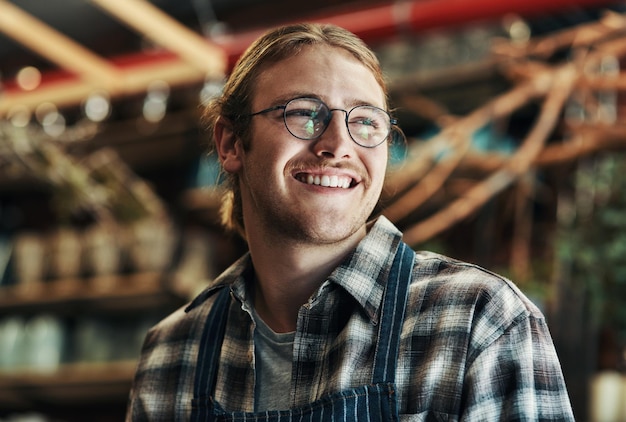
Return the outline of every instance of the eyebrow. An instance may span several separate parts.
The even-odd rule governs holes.
[[[310,92],[289,92],[291,93],[281,95],[272,101],[272,105],[283,105],[292,100],[298,98],[313,98],[318,99],[324,101],[319,95],[314,94]]]
[[[291,92],[287,94],[282,95],[273,100],[270,106],[271,107],[285,104],[291,100],[298,98],[310,98],[317,99],[324,102],[324,103],[328,104],[324,98],[317,94],[310,92],[303,92]],[[359,106],[373,106],[381,108],[384,110],[386,106],[386,104],[379,106],[372,103],[355,98],[353,98],[346,102],[345,108],[348,109]]]

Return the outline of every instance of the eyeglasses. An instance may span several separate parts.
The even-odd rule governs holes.
[[[291,100],[284,105],[276,106],[250,114],[250,117],[282,109],[284,123],[288,131],[296,138],[304,140],[313,140],[319,138],[326,130],[332,118],[332,111],[342,111],[345,115],[345,122],[351,139],[360,146],[368,148],[373,148],[383,143],[389,135],[393,125],[397,124],[397,120],[392,118],[386,111],[374,106],[364,105],[356,106],[349,110],[335,108],[331,109],[321,100],[313,98],[296,98]]]

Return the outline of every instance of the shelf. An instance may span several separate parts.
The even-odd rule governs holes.
[[[224,190],[218,188],[191,188],[184,191],[181,196],[180,201],[183,208],[197,219],[210,227],[221,228],[220,217],[220,210],[223,199]]]
[[[135,310],[175,303],[182,300],[166,289],[163,274],[156,272],[146,272],[126,275],[103,276],[81,279],[64,279],[10,286],[0,288],[0,313],[35,310],[39,312],[53,308],[60,308],[67,310],[79,307],[91,309],[124,310],[124,309]]]
[[[137,364],[135,360],[104,363],[84,363],[63,365],[51,372],[42,372],[30,370],[24,370],[8,372],[0,372],[0,406],[21,408],[50,404],[57,406],[87,402],[91,403],[124,402],[128,396]]]

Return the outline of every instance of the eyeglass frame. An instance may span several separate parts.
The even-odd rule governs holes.
[[[331,122],[333,116],[332,111],[342,111],[345,115],[345,119],[344,119],[348,133],[353,142],[362,147],[370,149],[378,147],[386,141],[393,132],[393,127],[398,123],[397,119],[393,118],[386,110],[372,105],[358,105],[353,107],[349,110],[338,108],[331,108],[323,101],[317,98],[309,97],[297,97],[291,99],[284,104],[271,107],[247,115],[248,117],[252,117],[263,114],[282,109],[283,122],[288,132],[295,138],[303,140],[313,140],[317,139],[323,135]],[[286,110],[288,105],[292,102],[298,100],[311,100],[319,103],[329,110],[329,118],[325,122],[323,130],[314,136],[309,138],[305,138],[295,135],[289,128],[287,124],[287,119]],[[387,115],[389,119],[389,129],[387,134],[380,142],[375,145],[364,145],[356,141],[349,128],[349,116],[352,111],[361,107],[373,108],[381,111]]]

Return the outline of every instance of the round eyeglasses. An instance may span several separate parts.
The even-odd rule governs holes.
[[[294,137],[304,140],[311,140],[316,139],[324,133],[332,118],[332,111],[342,111],[345,115],[345,122],[351,139],[360,146],[368,148],[373,148],[381,144],[386,140],[397,121],[384,110],[374,106],[364,105],[356,106],[349,110],[335,108],[331,109],[321,100],[313,98],[295,98],[283,105],[275,106],[249,115],[254,116],[282,109],[284,123],[287,129]]]

